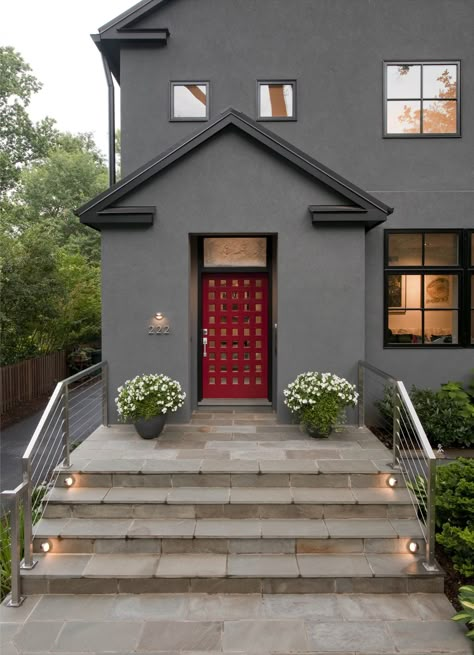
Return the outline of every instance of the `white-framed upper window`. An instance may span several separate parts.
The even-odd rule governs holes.
[[[257,82],[257,114],[258,120],[273,121],[281,121],[296,120],[296,81],[292,80],[261,80]]]
[[[408,61],[406,62],[384,62],[384,137],[460,137],[460,61]]]
[[[209,119],[209,82],[195,81],[191,82],[171,82],[170,98],[170,120],[175,121],[204,121]]]

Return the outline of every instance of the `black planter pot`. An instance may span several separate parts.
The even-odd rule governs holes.
[[[308,435],[314,438],[328,438],[332,432],[332,428],[328,428],[330,429],[326,431],[323,431],[320,427],[311,425],[306,425],[305,427]]]
[[[149,419],[139,418],[134,424],[135,429],[140,436],[145,439],[151,439],[155,438],[159,436],[163,430],[164,426],[166,422],[166,414],[160,414],[160,415],[153,417]]]

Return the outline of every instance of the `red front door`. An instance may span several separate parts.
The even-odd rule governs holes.
[[[202,386],[204,398],[268,398],[268,275],[257,273],[226,273],[222,274],[202,274]]]

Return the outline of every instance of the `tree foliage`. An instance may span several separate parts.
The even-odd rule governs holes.
[[[103,159],[90,134],[72,134],[53,131],[51,120],[34,125],[28,117],[27,108],[31,95],[40,89],[40,84],[30,73],[30,68],[12,48],[0,48],[0,148],[5,141],[7,153],[0,153],[0,258],[1,289],[0,324],[2,339],[0,363],[4,365],[56,349],[71,347],[96,339],[100,334],[100,240],[97,232],[81,224],[74,213],[75,209],[107,187],[107,171]]]
[[[39,122],[35,123],[30,119],[27,109],[33,94],[40,90],[41,85],[31,73],[31,68],[12,47],[0,47],[0,200],[4,199],[8,192],[16,186],[19,180],[22,168],[33,160],[45,155],[55,134],[54,122],[51,118],[46,118]]]

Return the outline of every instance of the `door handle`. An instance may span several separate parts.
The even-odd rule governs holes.
[[[203,337],[202,344],[203,342],[203,357],[207,357],[207,344],[208,342],[207,337]]]

